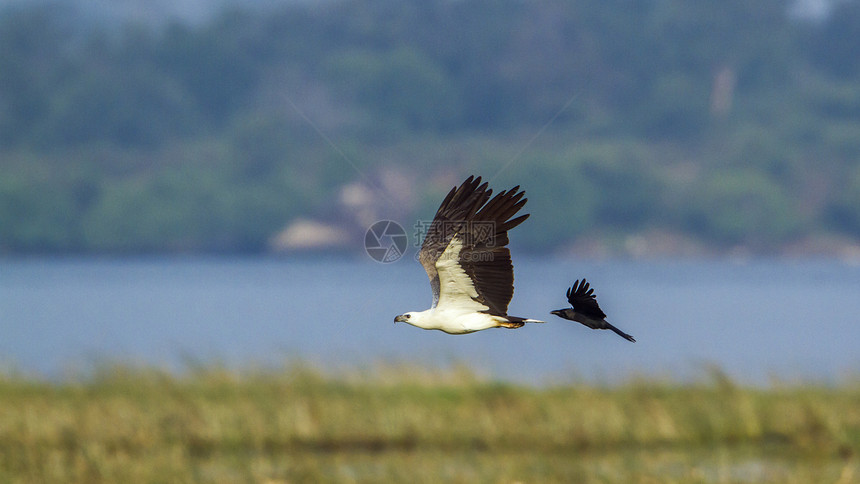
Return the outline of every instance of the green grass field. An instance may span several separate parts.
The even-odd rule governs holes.
[[[465,370],[430,372],[407,368],[385,368],[352,374],[326,374],[301,367],[243,372],[201,367],[178,375],[157,369],[105,367],[87,375],[49,382],[8,373],[0,377],[0,483],[69,482],[465,482],[697,482],[860,483],[860,383],[850,382],[834,386],[776,385],[764,389],[738,386],[716,370],[699,383],[684,384],[655,380],[638,380],[611,386],[577,383],[537,388],[486,381]]]

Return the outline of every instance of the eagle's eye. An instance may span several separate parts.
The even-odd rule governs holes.
[[[407,319],[408,319],[412,316],[410,314],[406,314],[405,317]]]

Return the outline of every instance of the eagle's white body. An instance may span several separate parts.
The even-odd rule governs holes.
[[[406,322],[414,326],[426,329],[436,329],[451,334],[464,334],[500,326],[507,319],[458,308],[440,308],[438,306],[424,311],[407,313],[411,316]]]

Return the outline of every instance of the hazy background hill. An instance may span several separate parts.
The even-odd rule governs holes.
[[[701,5],[675,0],[545,2],[431,1],[219,2],[0,2],[0,253],[209,251],[252,252],[305,247],[358,252],[365,229],[377,219],[394,219],[410,229],[417,219],[430,217],[442,193],[470,173],[484,174],[498,186],[520,184],[528,190],[532,218],[514,242],[524,250],[680,255],[742,250],[761,253],[857,255],[860,232],[860,1],[810,2],[728,0]]]

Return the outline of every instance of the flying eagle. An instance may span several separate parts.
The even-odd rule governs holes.
[[[394,322],[404,322],[423,329],[435,329],[451,334],[464,334],[496,327],[519,328],[526,323],[542,323],[543,321],[507,315],[507,308],[513,294],[513,267],[507,245],[509,241],[507,232],[528,218],[528,213],[512,219],[527,201],[518,185],[491,198],[492,192],[487,183],[481,184],[481,177],[470,176],[458,187],[453,187],[444,199],[426,233],[418,258],[428,275],[433,293],[433,303],[430,309],[405,313],[394,318]]]
[[[608,329],[612,331],[631,342],[635,342],[635,339],[630,335],[623,332],[605,320],[606,315],[600,308],[596,300],[594,289],[589,287],[589,283],[584,279],[581,281],[577,280],[572,287],[567,290],[567,298],[572,308],[561,309],[552,311],[550,313],[562,318],[578,322],[592,329]]]

